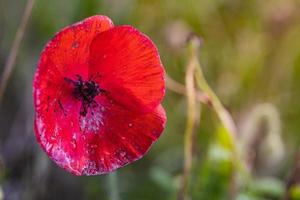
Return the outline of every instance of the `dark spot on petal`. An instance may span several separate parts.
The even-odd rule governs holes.
[[[79,43],[76,41],[72,43],[72,48],[78,48],[79,47]]]

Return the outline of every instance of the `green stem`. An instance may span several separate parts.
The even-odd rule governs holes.
[[[117,185],[118,181],[117,172],[112,172],[114,173],[110,173],[108,176],[109,188],[109,192],[110,200],[120,200],[118,188],[118,183]]]
[[[220,120],[224,126],[231,135],[232,139],[235,140],[236,136],[237,133],[235,124],[231,116],[227,110],[226,110],[217,96],[210,87],[207,82],[203,74],[202,69],[199,62],[197,60],[196,68],[196,72],[195,74],[196,78],[196,82],[199,88],[205,93],[209,96],[212,106],[216,112]]]
[[[203,93],[207,95],[210,105],[216,113],[222,124],[225,128],[229,138],[230,138],[232,144],[233,160],[236,167],[242,175],[245,182],[248,183],[251,181],[249,172],[239,152],[236,141],[237,131],[236,126],[232,117],[228,111],[223,105],[217,96],[211,88],[207,82],[205,78],[200,64],[197,57],[199,46],[199,38],[193,37],[190,41],[190,46],[192,58],[190,59],[194,60],[195,66],[195,75],[196,83],[198,87]]]
[[[186,85],[187,105],[188,109],[187,110],[187,122],[184,137],[184,165],[183,174],[180,193],[179,194],[178,199],[182,199],[185,200],[189,199],[188,195],[188,191],[190,179],[190,175],[192,166],[192,157],[194,129],[196,123],[197,117],[198,112],[199,113],[200,109],[197,109],[196,100],[197,94],[195,89],[194,80],[194,75],[196,67],[196,61],[193,56],[190,56],[190,60],[187,69],[185,81],[186,81]],[[192,53],[192,51],[189,52]]]

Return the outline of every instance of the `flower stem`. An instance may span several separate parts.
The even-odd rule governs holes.
[[[206,95],[209,100],[209,104],[216,113],[222,124],[226,130],[226,132],[231,141],[232,146],[233,162],[234,164],[241,174],[246,182],[249,182],[249,173],[245,164],[240,156],[239,149],[238,151],[236,140],[237,135],[237,131],[236,126],[232,117],[226,108],[222,104],[218,97],[210,87],[205,78],[199,61],[198,60],[198,52],[200,44],[199,38],[192,36],[189,42],[191,59],[194,69],[194,73],[197,86],[201,91],[202,93]]]
[[[166,85],[167,89],[168,89],[176,93],[184,95],[187,95],[186,86],[178,82],[173,79],[167,74],[166,75]],[[207,96],[207,95],[201,92],[196,90],[196,99],[197,101],[205,104],[210,105],[210,100]]]
[[[196,99],[197,97],[197,93],[195,89],[194,80],[194,75],[196,67],[196,61],[194,56],[191,56],[190,59],[187,69],[185,80],[186,82],[186,91],[188,108],[187,113],[187,121],[184,138],[184,165],[182,181],[180,191],[178,197],[178,199],[189,200],[188,191],[190,179],[190,175],[192,166],[192,158],[193,144],[194,128],[196,123],[197,117],[198,112],[199,114],[200,108],[197,109]],[[191,54],[194,52],[189,49]]]
[[[201,66],[199,62],[197,60],[196,63],[196,72],[195,74],[196,78],[196,82],[198,86],[204,93],[208,95],[211,101],[212,105],[212,106],[216,112],[220,120],[224,126],[231,135],[233,140],[234,138],[235,140],[237,132],[235,124],[229,112],[224,107],[221,102],[213,91],[208,84],[203,74]]]
[[[120,200],[121,198],[119,196],[118,183],[117,185],[118,181],[118,178],[116,170],[115,172],[109,174],[108,176],[109,188],[109,192],[110,200]]]

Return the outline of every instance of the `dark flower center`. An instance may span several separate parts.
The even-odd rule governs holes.
[[[76,75],[77,79],[78,80],[73,80],[68,78],[64,78],[66,82],[71,83],[74,87],[74,89],[72,93],[73,95],[76,99],[81,101],[82,103],[80,111],[80,115],[85,116],[86,116],[87,112],[87,110],[89,107],[93,107],[97,106],[97,102],[94,99],[97,95],[101,93],[105,93],[105,90],[101,89],[98,84],[94,81],[93,80],[83,81],[82,77],[80,75]]]

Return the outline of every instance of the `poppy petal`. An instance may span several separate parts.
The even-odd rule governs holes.
[[[33,84],[34,84],[34,99],[36,111],[48,109],[49,104],[58,104],[58,98],[66,93],[66,84],[64,80],[65,77],[75,77],[76,74],[80,74],[83,77],[87,77],[88,71],[88,64],[89,46],[95,35],[107,30],[113,27],[113,23],[108,17],[104,16],[96,15],[74,24],[65,28],[54,36],[51,41],[50,40],[41,54],[40,59],[35,76]]]
[[[87,115],[78,117],[78,111],[80,106],[78,105],[65,112],[55,112],[54,108],[50,111],[41,111],[36,117],[35,126],[37,137],[40,143],[51,159],[56,162],[59,166],[76,175],[94,175],[105,174],[134,161],[142,157],[148,150],[153,143],[158,139],[164,128],[166,120],[164,109],[159,105],[153,112],[146,114],[140,114],[131,111],[102,95],[96,98],[96,104],[93,108],[89,109]],[[62,107],[69,105],[68,99],[62,99]]]
[[[48,73],[49,71],[56,70],[62,74],[68,74],[68,76],[73,76],[80,73],[84,77],[86,77],[88,72],[88,63],[89,47],[91,42],[96,35],[113,27],[113,23],[108,17],[104,16],[96,15],[74,24],[65,28],[56,34],[48,44],[47,44],[40,57],[40,61],[37,74]]]
[[[130,26],[118,26],[101,33],[97,35],[91,44],[90,51],[90,64],[89,69],[91,74],[100,74],[101,78],[99,82],[100,87],[109,92],[114,100],[138,112],[148,112],[155,108],[161,101],[165,92],[164,72],[157,48],[147,36]]]

